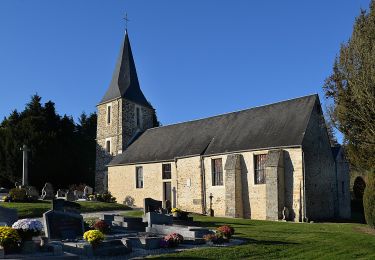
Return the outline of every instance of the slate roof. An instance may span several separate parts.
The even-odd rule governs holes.
[[[132,53],[128,34],[126,30],[124,41],[120,51],[112,78],[110,85],[102,99],[99,104],[107,102],[114,99],[122,97],[144,106],[152,108],[151,104],[147,100],[141,90],[138,79],[135,65]]]
[[[184,157],[198,155],[206,155],[248,150],[302,145],[302,143],[309,119],[315,103],[318,99],[318,95],[311,95],[303,97],[272,104],[248,109],[240,111],[192,121],[160,127],[148,129],[121,154],[117,155],[110,163],[109,166],[147,162],[163,161],[172,160],[178,157]]]

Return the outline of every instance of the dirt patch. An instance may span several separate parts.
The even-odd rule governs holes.
[[[363,227],[354,227],[353,229],[358,232],[364,233],[372,235],[375,235],[375,229],[365,226],[361,226]]]

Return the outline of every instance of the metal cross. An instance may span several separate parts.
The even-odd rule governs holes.
[[[128,28],[128,23],[130,20],[128,18],[127,13],[126,13],[124,18],[123,18],[125,21],[125,25],[127,31]]]

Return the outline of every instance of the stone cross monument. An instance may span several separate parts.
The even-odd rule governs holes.
[[[23,186],[27,186],[28,184],[28,152],[31,150],[25,145],[23,145],[23,147],[19,149],[22,151],[23,151],[23,173],[22,184]]]

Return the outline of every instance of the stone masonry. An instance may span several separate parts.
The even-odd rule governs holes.
[[[265,163],[266,171],[266,220],[277,220],[282,218],[282,211],[284,207],[284,195],[285,191],[284,178],[284,165],[283,150],[272,150],[268,152],[266,164]]]
[[[109,102],[100,104],[97,107],[98,111],[97,128],[97,136],[96,165],[95,188],[97,192],[103,192],[108,190],[108,170],[106,165],[112,160],[112,158],[123,151],[135,137],[138,133],[142,132],[153,126],[153,116],[154,110],[150,108],[142,106],[123,98],[120,98]],[[138,127],[136,124],[135,112],[137,105],[141,110],[141,123]],[[107,122],[107,107],[111,105],[111,121],[109,125]],[[109,154],[105,149],[107,139],[111,142]]]
[[[242,194],[241,171],[241,165],[240,156],[242,155],[236,154],[231,154],[227,156],[226,164],[224,168],[225,172],[225,216],[231,217],[242,218],[243,216],[243,207]]]

